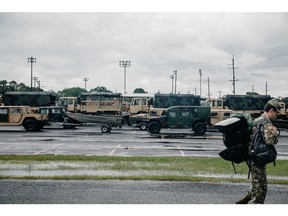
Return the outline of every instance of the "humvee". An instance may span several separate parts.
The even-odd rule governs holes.
[[[25,129],[27,131],[40,131],[47,123],[48,119],[48,115],[41,114],[33,112],[33,110],[28,106],[0,106],[0,126],[17,126],[22,125]]]
[[[166,114],[166,115],[156,117],[151,117],[150,121],[149,119],[148,130],[152,133],[159,133],[162,127],[163,128],[192,128],[193,131],[197,134],[204,134],[206,131],[206,126],[211,124],[210,123],[210,111],[211,111],[210,107],[196,106],[175,106],[167,109]]]

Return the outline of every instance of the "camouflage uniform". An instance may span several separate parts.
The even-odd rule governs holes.
[[[266,165],[261,166],[257,165],[252,161],[251,165],[251,169],[252,185],[247,194],[254,204],[263,204],[265,200],[267,191],[267,184],[266,169]],[[272,122],[263,115],[258,118],[254,120],[255,125],[257,125],[261,123],[264,123],[264,136],[265,140],[268,145],[273,145],[277,144],[278,140],[278,133],[277,128],[272,125]],[[253,136],[255,132],[255,126],[253,130]]]

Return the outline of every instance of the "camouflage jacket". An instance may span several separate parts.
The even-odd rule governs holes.
[[[253,129],[253,133],[252,134],[254,135],[256,130],[256,126],[259,124],[264,123],[264,136],[265,140],[268,145],[276,145],[278,142],[278,138],[279,132],[275,126],[273,126],[272,122],[262,114],[261,116],[254,120],[254,125],[255,125]]]

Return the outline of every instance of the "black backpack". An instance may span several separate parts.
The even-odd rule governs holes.
[[[272,162],[273,162],[275,166],[275,162],[277,157],[277,152],[274,146],[275,145],[268,145],[265,140],[264,137],[264,126],[266,122],[257,125],[254,134],[250,147],[250,151],[251,159],[256,165],[261,166],[265,165]]]
[[[240,163],[245,161],[248,165],[248,160],[250,159],[249,148],[250,143],[251,139],[250,138],[252,131],[253,121],[251,115],[248,113],[235,113],[230,116],[230,118],[219,122],[214,126],[219,129],[220,132],[222,132],[223,142],[226,147],[227,148],[219,153],[220,157],[228,161],[231,161],[235,172],[237,174],[234,163]]]

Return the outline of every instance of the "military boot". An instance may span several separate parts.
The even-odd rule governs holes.
[[[251,199],[251,197],[247,195],[245,195],[245,196],[240,199],[241,200],[235,201],[235,204],[248,204],[248,203]]]

